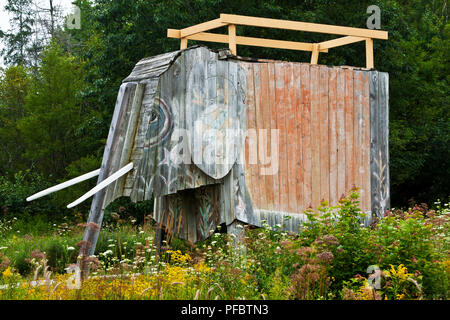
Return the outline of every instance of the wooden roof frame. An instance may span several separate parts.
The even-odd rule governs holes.
[[[388,40],[388,31],[358,28],[294,21],[237,15],[227,14],[220,14],[220,18],[199,24],[179,30],[173,29],[167,29],[167,37],[174,38],[180,39],[180,49],[187,49],[188,40],[193,40],[223,43],[228,43],[230,51],[233,55],[237,55],[237,45],[241,45],[265,47],[307,51],[311,51],[311,64],[317,64],[319,53],[326,53],[329,49],[361,41],[365,41],[366,45],[366,68],[370,69],[374,69],[373,39]],[[236,25],[241,25],[272,28],[290,30],[331,34],[345,36],[339,38],[318,43],[309,43],[240,36],[236,36]],[[208,33],[207,31],[228,25],[228,35],[224,34]]]

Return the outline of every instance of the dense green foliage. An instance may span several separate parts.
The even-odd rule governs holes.
[[[450,165],[450,122],[448,101],[449,91],[449,35],[448,8],[446,0],[427,1],[423,0],[333,1],[325,0],[315,1],[267,0],[250,1],[212,0],[169,0],[165,1],[129,0],[76,0],[76,4],[81,8],[81,29],[65,29],[62,25],[40,54],[40,64],[32,69],[25,56],[28,38],[28,27],[19,28],[15,37],[10,33],[2,33],[7,47],[4,53],[8,64],[2,72],[0,80],[0,174],[12,180],[17,172],[29,169],[52,183],[98,168],[119,85],[131,71],[136,62],[142,58],[178,49],[179,41],[166,38],[166,28],[181,28],[216,18],[222,12],[366,28],[366,7],[376,3],[381,9],[381,28],[389,32],[389,41],[375,41],[375,67],[390,74],[390,153],[391,197],[393,206],[406,206],[410,198],[426,202],[449,197]],[[365,57],[362,42],[335,49],[319,57],[319,64],[363,66]],[[328,35],[238,26],[237,33],[244,35],[289,40],[318,41],[330,39]],[[265,48],[238,46],[238,55],[296,61],[309,61],[309,53]],[[61,204],[68,199],[73,199],[91,186],[90,181],[60,195]],[[9,0],[10,11],[23,4],[25,0]],[[224,45],[208,43],[213,49]],[[87,206],[79,208],[85,213]]]

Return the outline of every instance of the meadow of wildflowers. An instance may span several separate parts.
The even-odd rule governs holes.
[[[362,214],[358,208],[358,194],[354,192],[341,199],[338,206],[332,208],[325,203],[316,211],[310,210],[306,212],[309,219],[296,234],[283,231],[281,226],[258,228],[245,227],[242,243],[237,243],[220,228],[208,239],[195,245],[175,238],[169,243],[163,243],[161,255],[156,255],[153,226],[150,219],[142,219],[143,223],[124,219],[116,219],[104,226],[100,235],[95,256],[84,257],[82,263],[88,263],[90,272],[81,282],[77,273],[78,254],[84,225],[69,218],[56,222],[28,222],[39,227],[35,230],[17,217],[6,217],[0,221],[0,299],[47,300],[81,299],[86,300],[147,300],[184,299],[188,300],[241,299],[251,300],[278,299],[324,300],[333,299],[370,300],[432,299],[448,299],[450,274],[449,240],[450,212],[447,204],[435,203],[433,211],[423,204],[413,206],[407,210],[391,210],[369,227],[361,227]]]

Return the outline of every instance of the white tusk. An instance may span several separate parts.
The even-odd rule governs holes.
[[[81,203],[90,197],[110,184],[115,181],[128,172],[133,168],[133,162],[130,162],[130,163],[119,170],[101,182],[81,197],[67,206],[67,208],[71,208]]]
[[[42,197],[55,192],[66,188],[73,185],[89,179],[93,177],[98,176],[100,172],[100,169],[96,169],[98,170],[95,170],[65,182],[54,186],[39,192],[30,196],[26,198],[27,201],[31,201]]]

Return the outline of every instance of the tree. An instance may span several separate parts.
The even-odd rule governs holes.
[[[4,57],[5,63],[17,65],[19,64],[24,65],[29,65],[29,60],[27,54],[27,50],[32,39],[33,32],[34,18],[32,7],[32,0],[8,0],[4,8],[12,17],[10,20],[11,29],[6,33],[2,32],[6,47],[6,48],[2,50],[2,54]]]
[[[15,172],[26,168],[28,164],[22,157],[24,150],[24,143],[21,134],[17,127],[17,122],[25,116],[25,98],[30,87],[31,79],[29,70],[20,65],[18,66],[11,66],[2,71],[0,78],[0,174],[4,176],[8,174],[12,176]]]
[[[25,157],[34,163],[35,169],[42,173],[56,177],[63,177],[65,173],[65,168],[73,161],[84,155],[79,155],[79,140],[74,133],[83,120],[82,103],[79,93],[83,88],[82,77],[82,65],[79,60],[69,54],[64,52],[56,42],[52,42],[42,53],[42,63],[38,70],[38,77],[32,80],[30,91],[26,97],[25,104],[27,115],[18,121],[18,127],[26,143]]]

